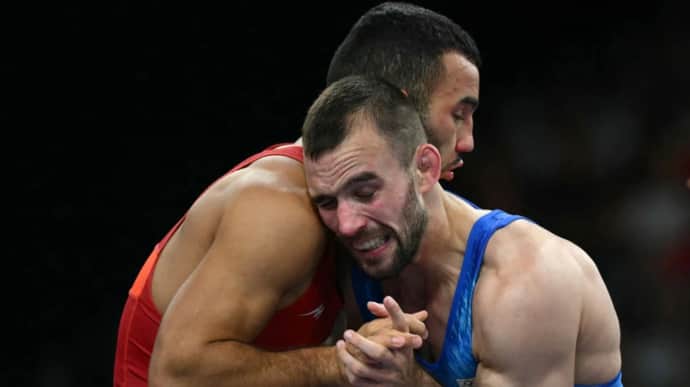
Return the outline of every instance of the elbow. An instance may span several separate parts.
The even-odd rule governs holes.
[[[149,368],[148,382],[150,387],[164,387],[189,386],[193,385],[193,380],[194,370],[198,368],[199,351],[188,346],[182,345],[179,341],[171,340],[167,340],[159,335],[156,341],[151,357]]]
[[[153,356],[149,367],[148,386],[151,387],[179,386],[183,385],[181,375],[172,365],[172,363],[160,358],[156,359]]]

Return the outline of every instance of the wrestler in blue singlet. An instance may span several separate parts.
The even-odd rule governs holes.
[[[491,236],[498,230],[517,220],[526,218],[519,216],[508,214],[500,210],[494,210],[481,217],[473,226],[468,239],[467,247],[455,293],[447,327],[442,351],[437,362],[430,362],[417,355],[417,360],[423,368],[445,387],[455,386],[466,387],[471,386],[476,373],[477,363],[472,351],[472,302],[474,290],[479,274],[487,244]],[[382,302],[383,294],[380,283],[367,276],[357,265],[353,265],[352,274],[352,282],[357,304],[364,320],[368,321],[374,318],[366,306],[367,301],[373,301]],[[575,387],[623,387],[621,379],[622,375],[620,371],[613,380],[607,383],[594,385],[586,385],[576,384]]]

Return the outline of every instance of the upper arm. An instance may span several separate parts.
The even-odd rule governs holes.
[[[520,249],[520,257],[500,266],[484,268],[477,283],[473,305],[473,332],[474,348],[478,359],[477,380],[488,385],[517,386],[549,386],[572,385],[574,378],[575,353],[581,309],[581,297],[576,278],[576,270],[564,254],[569,254],[568,250],[558,247],[559,243],[554,243],[549,247],[537,249],[532,247]]]
[[[212,242],[201,261],[176,294],[166,312],[161,327],[161,332],[168,335],[175,346],[184,346],[192,351],[207,343],[225,340],[248,342],[254,339],[278,309],[286,295],[308,282],[322,254],[325,244],[325,235],[317,214],[313,210],[306,196],[264,187],[254,187],[235,194],[225,206]]]

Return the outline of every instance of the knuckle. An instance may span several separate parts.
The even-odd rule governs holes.
[[[362,366],[363,365],[359,365],[355,367],[355,370],[353,370],[353,374],[359,379],[365,379],[367,375],[367,371],[366,367]]]

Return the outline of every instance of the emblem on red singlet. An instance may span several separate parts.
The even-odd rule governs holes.
[[[325,310],[325,306],[326,305],[322,304],[317,307],[311,311],[306,313],[300,314],[298,315],[301,316],[308,317],[308,316],[312,317],[316,320],[318,320],[321,316]]]

